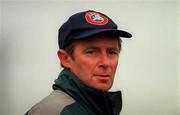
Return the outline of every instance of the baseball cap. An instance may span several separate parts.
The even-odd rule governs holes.
[[[132,36],[130,33],[122,30],[119,30],[117,25],[113,22],[113,20],[104,14],[103,13],[91,10],[87,10],[89,11],[80,12],[73,15],[59,28],[58,39],[58,44],[60,49],[64,49],[74,41],[74,40],[85,39],[90,36],[101,33],[105,33],[108,32],[116,35],[120,37],[129,38],[133,37]]]

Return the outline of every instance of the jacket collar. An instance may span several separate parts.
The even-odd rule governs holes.
[[[65,92],[83,105],[84,105],[85,109],[97,112],[96,114],[103,113],[107,115],[112,115],[112,114],[116,115],[120,115],[119,114],[121,110],[122,106],[121,92],[120,91],[114,92],[104,92],[100,90],[98,90],[94,88],[89,87],[86,85],[71,72],[67,69],[64,69],[60,74],[58,78],[58,79],[55,80],[55,84],[53,85],[53,89],[56,90],[61,90]]]

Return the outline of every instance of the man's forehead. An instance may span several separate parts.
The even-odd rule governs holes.
[[[78,46],[86,48],[100,48],[104,47],[109,48],[117,48],[118,46],[118,40],[117,39],[103,38],[102,38],[98,37],[100,38],[89,39],[76,41],[74,44],[75,47]]]

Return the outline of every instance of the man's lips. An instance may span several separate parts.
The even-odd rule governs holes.
[[[97,74],[93,76],[97,77],[99,80],[103,80],[104,81],[105,80],[109,80],[110,79],[110,75],[101,75]]]
[[[105,77],[110,77],[110,75],[103,75],[99,74],[98,76],[98,74],[94,76]]]

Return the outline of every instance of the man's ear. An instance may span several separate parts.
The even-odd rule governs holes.
[[[67,53],[65,50],[59,49],[57,52],[57,54],[61,64],[62,65],[67,68],[70,68],[71,66],[71,62],[70,58],[71,58]]]

